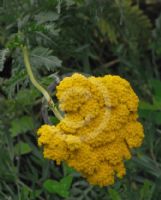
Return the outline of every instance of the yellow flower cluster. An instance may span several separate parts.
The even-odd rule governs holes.
[[[44,157],[55,160],[59,165],[61,161],[66,161],[68,165],[74,168],[82,174],[91,184],[103,186],[114,184],[114,177],[116,176],[120,178],[124,176],[126,171],[123,160],[131,158],[131,154],[130,149],[141,146],[144,135],[142,125],[137,120],[138,98],[130,86],[129,82],[117,76],[107,75],[103,77],[86,77],[77,73],[69,77],[64,78],[57,87],[57,97],[60,103],[61,110],[64,111],[64,118],[55,126],[43,125],[38,131],[39,138],[38,143],[44,147]]]

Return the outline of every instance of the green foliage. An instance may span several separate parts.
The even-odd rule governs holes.
[[[4,70],[3,69],[6,57],[9,51],[8,49],[4,49],[0,50],[0,71]]]
[[[31,55],[31,61],[32,65],[41,69],[41,68],[43,69],[44,68],[50,71],[51,70],[55,67],[60,67],[61,65],[61,61],[56,57],[52,55],[52,51],[46,48],[40,47],[36,47],[36,48],[32,50]]]
[[[145,179],[144,184],[141,189],[140,192],[140,200],[145,200],[143,199],[147,200],[151,200],[152,198],[153,193],[155,188],[155,185],[147,180],[146,181]]]
[[[110,198],[113,200],[121,200],[121,199],[117,191],[113,189],[109,189],[109,192],[108,190]]]
[[[34,126],[32,118],[29,116],[22,116],[22,117],[18,119],[14,119],[11,124],[11,130],[10,128],[11,135],[12,137],[16,137],[17,135],[25,133],[30,130],[33,130]]]
[[[137,200],[159,200],[161,196],[161,93],[161,15],[160,11],[161,3],[156,0],[142,0],[138,1],[126,0],[103,1],[99,0],[16,0],[0,0],[0,153],[0,199],[5,200],[59,200],[63,199],[70,200]],[[45,121],[50,120],[54,125],[58,122],[46,106],[41,94],[32,86],[26,72],[20,47],[23,43],[29,47],[30,59],[34,74],[43,86],[48,89],[52,96],[56,100],[54,91],[57,83],[63,77],[76,71],[93,75],[116,74],[128,79],[140,98],[139,114],[145,130],[145,138],[143,146],[138,150],[133,152],[133,159],[126,162],[127,174],[122,180],[118,180],[113,186],[101,188],[89,185],[75,170],[63,163],[59,167],[52,161],[44,159],[41,150],[37,143],[36,129]]]
[[[51,193],[55,193],[65,198],[69,196],[69,189],[71,185],[72,181],[72,177],[70,176],[68,176],[63,178],[59,181],[61,182],[59,182],[52,180],[49,179],[45,181],[43,185],[46,190]]]
[[[15,155],[22,155],[30,153],[32,150],[30,146],[26,143],[22,142],[20,142],[16,144],[14,149],[15,151]]]

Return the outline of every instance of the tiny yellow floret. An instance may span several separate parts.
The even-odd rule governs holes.
[[[82,174],[92,184],[101,186],[105,186],[113,184],[115,180],[115,177],[122,178],[126,173],[124,161],[131,158],[131,149],[139,147],[142,143],[144,136],[143,126],[141,124],[137,119],[138,117],[137,112],[139,99],[131,87],[128,81],[118,76],[107,75],[103,77],[86,77],[80,74],[76,73],[69,77],[64,78],[57,87],[57,91],[56,95],[60,103],[60,108],[64,113],[64,118],[56,126],[44,125],[38,130],[38,144],[44,148],[44,157],[54,160],[59,164],[63,161],[67,162],[69,166],[74,168]]]

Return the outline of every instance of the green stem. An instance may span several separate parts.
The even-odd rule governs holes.
[[[63,117],[62,116],[56,107],[55,104],[47,91],[38,83],[33,74],[30,63],[28,53],[27,47],[26,46],[22,46],[22,50],[24,59],[24,61],[26,68],[28,74],[32,83],[44,96],[49,105],[56,117],[60,120],[62,120]]]

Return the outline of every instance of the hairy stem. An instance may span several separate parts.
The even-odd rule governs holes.
[[[49,105],[49,106],[57,118],[60,120],[63,118],[62,116],[55,105],[55,104],[47,91],[38,83],[33,74],[30,63],[28,53],[27,47],[26,46],[22,46],[22,50],[24,59],[24,61],[26,68],[28,74],[32,83],[44,96]]]

